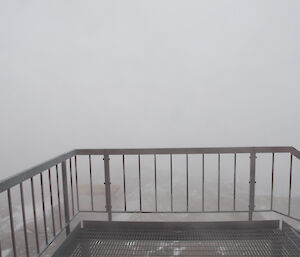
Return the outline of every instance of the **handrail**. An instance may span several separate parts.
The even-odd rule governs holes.
[[[106,153],[112,155],[118,155],[122,154],[126,155],[147,154],[203,154],[201,153],[208,154],[216,154],[221,153],[219,154],[232,153],[249,153],[253,151],[257,153],[270,153],[274,152],[281,153],[288,153],[292,152],[300,159],[300,152],[293,147],[289,146],[275,146],[273,147],[220,147],[198,148],[151,148],[121,149],[75,149],[76,155],[85,155],[92,154],[90,155],[97,154],[103,155]]]
[[[291,146],[292,150],[291,148],[291,154],[292,154],[299,159],[300,159],[300,150],[299,152],[296,148],[292,147]]]
[[[26,180],[38,174],[43,171],[48,169],[60,163],[65,160],[70,158],[74,156],[76,152],[77,151],[73,150],[71,151],[60,155],[47,161],[28,169],[15,175],[13,175],[7,178],[0,181],[0,193],[1,193],[12,187],[17,185]]]
[[[291,153],[300,160],[300,152],[296,148],[289,146],[275,146],[273,147],[225,147],[203,148],[157,148],[115,149],[76,149],[60,155],[38,165],[16,174],[9,177],[0,181],[0,193],[1,193],[12,187],[17,185],[22,182],[38,174],[42,171],[46,170],[61,162],[70,158],[76,155],[94,155],[98,154],[103,155],[106,153],[110,155],[118,155],[122,154],[126,155],[145,154],[198,154],[202,153],[206,154],[229,153],[249,153],[253,151],[253,150],[257,153],[270,153],[274,152],[279,153]]]
[[[1,193],[12,187],[17,185],[22,182],[38,174],[42,171],[46,170],[61,162],[70,158],[76,155],[94,155],[98,154],[103,155],[106,153],[110,155],[118,155],[122,154],[126,155],[147,154],[198,154],[202,153],[206,154],[231,153],[249,153],[253,151],[257,153],[270,153],[274,152],[279,153],[291,153],[300,160],[300,152],[296,148],[289,146],[275,146],[273,147],[225,147],[203,148],[151,148],[121,149],[76,149],[60,155],[38,165],[16,174],[9,177],[0,181],[0,193]]]

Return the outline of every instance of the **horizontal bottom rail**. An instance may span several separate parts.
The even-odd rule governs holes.
[[[127,214],[125,213],[132,214],[188,214],[215,213],[247,213],[250,211],[248,210],[241,210],[229,211],[231,210],[225,211],[182,211],[126,211],[119,210],[115,211],[112,211],[112,213],[121,214]],[[82,213],[107,213],[106,211],[84,210],[79,211]],[[266,210],[256,210],[253,212],[271,212],[273,211],[268,209]]]
[[[67,227],[68,226],[70,225],[71,221],[72,221],[77,217],[80,212],[78,210],[74,215],[74,216],[70,218],[70,223],[66,224],[57,232],[55,236],[48,240],[48,244],[44,246],[40,252],[36,255],[35,256],[35,257],[39,257],[42,256],[42,255],[57,238],[57,237],[61,235],[61,234]]]
[[[293,217],[278,211],[274,210],[271,211],[277,214],[282,215],[286,217],[297,221],[300,222],[300,219],[298,218]]]
[[[110,222],[104,221],[83,221],[83,228],[98,229],[102,231],[111,231],[115,230],[119,231],[126,230],[142,229],[147,230],[184,230],[212,229],[252,229],[256,228],[263,229],[275,229],[279,228],[279,220],[261,220],[257,221],[229,221],[207,222],[156,222],[122,221],[114,221]]]

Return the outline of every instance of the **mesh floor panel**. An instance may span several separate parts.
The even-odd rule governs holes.
[[[79,230],[73,239],[59,256],[68,256],[72,257],[87,256],[185,256],[264,256],[300,256],[299,237],[290,231],[281,231],[278,229],[261,229],[227,230],[220,229],[195,231],[103,231],[96,229],[88,229],[84,228]]]

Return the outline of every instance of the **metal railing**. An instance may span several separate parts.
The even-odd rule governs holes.
[[[28,244],[28,222],[26,218],[23,184],[30,181],[31,201],[33,218],[35,243],[35,255],[40,256],[57,237],[64,231],[69,235],[71,222],[80,212],[98,212],[107,213],[108,222],[112,220],[114,213],[234,213],[239,212],[248,214],[248,220],[252,221],[254,212],[273,212],[291,218],[299,223],[300,219],[291,215],[292,181],[293,156],[300,160],[300,152],[292,147],[233,147],[231,148],[180,148],[146,149],[79,149],[71,151],[4,180],[0,181],[0,194],[7,194],[8,207],[11,237],[11,243],[13,256],[17,256],[14,219],[14,210],[12,206],[12,197],[19,197],[21,204],[23,226],[26,256],[32,256]],[[261,210],[255,209],[256,165],[256,154],[265,153],[271,154],[272,158],[271,198],[270,208]],[[273,202],[274,176],[274,166],[276,155],[280,153],[290,153],[288,209],[286,213],[274,209]],[[249,154],[250,159],[249,182],[249,201],[247,210],[237,210],[236,206],[237,168],[237,159],[239,154]],[[170,211],[164,211],[158,210],[157,159],[159,155],[169,156],[170,185]],[[144,155],[153,156],[154,176],[154,209],[150,211],[144,211],[142,207],[141,158]],[[195,211],[190,209],[189,188],[189,155],[199,155],[202,160],[202,167],[200,167],[202,182],[201,210]],[[174,166],[173,159],[174,155],[185,155],[186,209],[178,212],[174,208],[173,170]],[[217,207],[215,211],[205,209],[205,157],[211,154],[217,155]],[[233,210],[222,210],[221,205],[221,156],[225,154],[232,154],[233,162],[233,193],[232,197],[233,205]],[[128,210],[127,201],[126,177],[127,173],[125,166],[127,155],[136,155],[138,162],[138,210]],[[105,211],[96,211],[94,204],[92,157],[96,155],[103,157],[104,165]],[[122,165],[123,210],[113,210],[112,205],[110,161],[110,156],[121,156]],[[77,160],[79,156],[88,156],[88,173],[90,185],[90,194],[91,208],[87,210],[81,209]],[[33,181],[39,178],[43,226],[38,224],[35,183]],[[45,206],[45,190],[49,193],[51,224],[52,233],[50,238],[49,236],[47,221],[47,212]],[[58,225],[55,216],[53,199],[54,195],[58,201]],[[19,196],[12,196],[11,189],[19,187]],[[41,243],[39,233],[40,229],[44,231],[45,242]],[[45,189],[44,179],[46,173],[48,180],[48,189]],[[55,180],[51,174],[55,171]]]

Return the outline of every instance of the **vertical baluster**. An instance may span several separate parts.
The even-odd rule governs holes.
[[[189,209],[189,167],[188,158],[188,154],[186,154],[186,210],[188,213]]]
[[[10,220],[11,236],[12,241],[13,255],[15,257],[17,256],[16,247],[15,235],[14,226],[13,213],[11,200],[11,196],[10,187],[7,191],[8,199],[9,214]]]
[[[40,173],[40,181],[41,191],[42,205],[43,215],[44,227],[45,239],[46,245],[48,244],[48,240],[47,227],[46,215],[45,208],[44,191],[43,184],[43,175],[44,174]]]
[[[202,210],[204,213],[204,199],[205,201],[204,194],[205,190],[204,189],[204,181],[205,177],[204,162],[205,158],[204,160],[204,154],[202,154]]]
[[[235,212],[236,208],[236,153],[234,153],[234,182],[233,197],[233,209]]]
[[[67,174],[66,161],[64,161],[61,163],[62,173],[62,183],[63,191],[64,207],[65,217],[66,231],[66,232],[67,237],[70,233],[70,224],[69,226],[70,220],[69,207],[68,190]]]
[[[292,172],[293,160],[293,156],[291,153],[290,158],[290,171],[289,186],[289,195],[288,210],[288,216],[290,216],[291,206],[291,200],[292,184]]]
[[[91,203],[91,207],[92,211],[94,210],[93,197],[93,191],[92,176],[92,170],[91,159],[91,155],[89,155],[89,163],[90,179],[90,187]]]
[[[78,170],[77,161],[77,157],[75,154],[75,172],[76,186],[76,190],[77,204],[77,208],[78,212],[80,210],[79,197],[78,182]]]
[[[220,154],[218,154],[218,211],[220,211]]]
[[[275,159],[275,155],[273,151],[272,156],[272,171],[271,186],[271,205],[270,209],[273,210],[273,199],[274,183],[274,169]]]
[[[72,210],[72,214],[74,217],[74,197],[73,193],[74,195],[73,188],[73,182],[72,167],[72,158],[69,159],[70,173],[70,182],[71,196]]]
[[[171,192],[170,190],[171,194],[171,212],[173,212],[173,167],[172,158],[172,154],[170,154],[170,184],[171,190],[170,188]]]
[[[32,200],[33,211],[34,225],[35,237],[37,253],[38,255],[40,251],[39,247],[39,243],[38,228],[37,223],[36,206],[35,201],[34,186],[33,177],[30,178],[31,184]]]
[[[142,211],[142,202],[141,187],[141,166],[140,155],[138,155],[138,159],[139,173],[139,197],[140,211]]]
[[[55,222],[54,215],[53,202],[52,187],[51,173],[51,169],[49,167],[48,171],[49,183],[50,200],[51,207],[52,223],[53,234],[54,238],[56,234],[55,227]]]
[[[256,154],[255,150],[253,150],[250,154],[250,171],[249,190],[249,216],[248,220],[251,221],[252,221],[253,217],[253,213],[255,208],[255,185],[256,181],[255,180],[255,176]]]
[[[58,165],[56,165],[56,175],[57,187],[57,191],[58,203],[59,215],[60,229],[62,229],[62,222],[61,207],[60,192],[59,174],[58,173]]]
[[[157,213],[157,163],[156,154],[154,154],[154,172],[155,178],[154,176],[155,182],[155,210]]]
[[[104,155],[103,161],[104,160],[105,184],[106,203],[106,210],[108,214],[108,221],[112,221],[112,211],[111,198],[111,194],[110,183],[111,185],[110,178],[110,168],[109,163],[110,159],[108,154],[106,152]]]
[[[29,257],[28,239],[27,234],[26,216],[25,210],[24,199],[23,187],[23,184],[21,181],[20,186],[20,192],[21,202],[22,212],[23,224],[24,234],[25,246],[26,256]]]
[[[125,212],[127,211],[126,200],[126,183],[125,168],[125,157],[123,154],[122,156],[123,172],[123,182],[124,198],[124,208]]]

